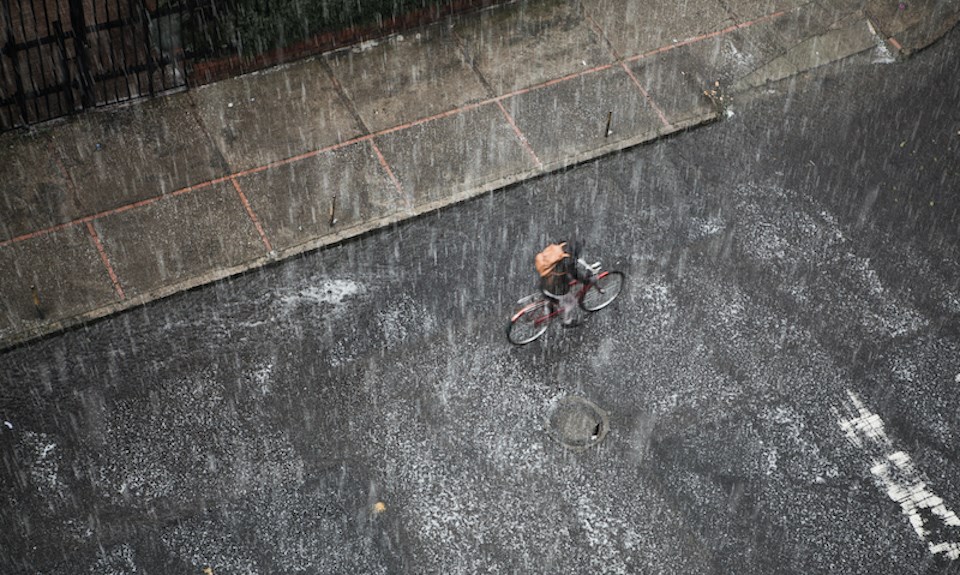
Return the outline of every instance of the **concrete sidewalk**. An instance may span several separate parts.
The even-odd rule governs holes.
[[[703,92],[719,81],[727,97],[866,50],[889,50],[892,56],[908,54],[936,40],[958,21],[960,0],[909,3],[845,0],[692,0],[684,4],[633,0],[540,1],[498,7],[383,40],[162,98],[87,113],[25,132],[0,135],[0,302],[0,349],[397,222],[510,184],[717,119],[720,109]]]

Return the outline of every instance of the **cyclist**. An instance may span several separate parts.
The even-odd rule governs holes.
[[[575,293],[571,289],[572,281],[585,282],[590,279],[590,272],[582,268],[579,262],[583,243],[576,239],[569,242],[563,240],[550,244],[536,256],[535,261],[536,268],[540,277],[540,288],[543,294],[555,304],[560,306],[562,311],[562,324],[566,327],[578,325],[574,318],[574,313],[577,305]]]

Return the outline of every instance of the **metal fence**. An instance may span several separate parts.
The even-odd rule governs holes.
[[[435,21],[442,17],[513,0],[269,0],[0,0],[0,132],[93,108],[206,83],[364,40]]]
[[[188,1],[160,2],[156,0],[0,0],[0,131],[69,114],[82,109],[134,99],[186,86],[186,57],[182,41],[183,24],[190,9]]]

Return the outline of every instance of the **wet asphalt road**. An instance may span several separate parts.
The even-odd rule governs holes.
[[[940,44],[902,64],[875,63],[876,53],[835,65],[736,100],[726,121],[518,186],[336,247],[187,293],[0,355],[0,496],[0,573],[494,573],[960,573],[960,472],[960,215],[960,33],[956,30]],[[575,330],[551,329],[544,340],[521,349],[508,346],[502,330],[513,301],[534,287],[532,256],[547,240],[576,234],[586,238],[588,254],[630,274],[626,295]],[[543,425],[553,405],[570,394],[590,399],[607,413],[610,429],[598,447],[579,453],[561,447]]]

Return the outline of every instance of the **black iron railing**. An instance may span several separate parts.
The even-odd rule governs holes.
[[[183,87],[187,82],[186,61],[182,32],[190,8],[188,0],[165,1],[149,0],[0,0],[0,68],[0,129],[8,129],[68,114],[80,109],[129,100]]]
[[[0,0],[0,131],[20,127],[90,108],[186,88],[433,21],[447,15],[510,0]]]

